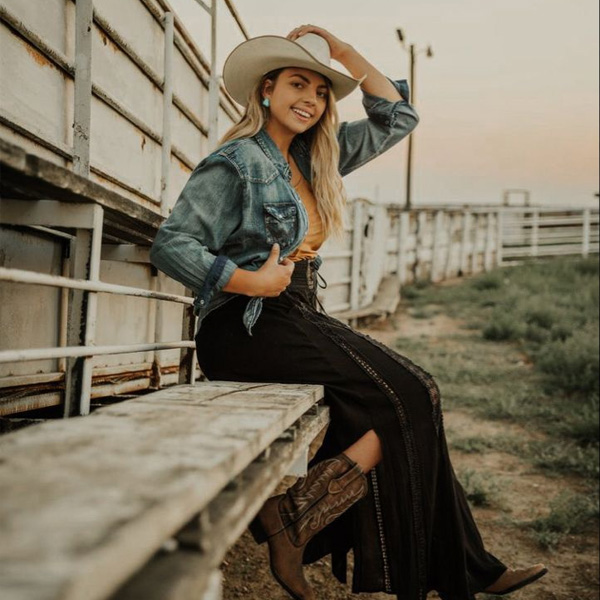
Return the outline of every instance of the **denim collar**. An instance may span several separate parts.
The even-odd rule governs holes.
[[[254,137],[257,142],[263,151],[267,156],[275,165],[287,181],[290,181],[291,177],[291,170],[281,151],[267,132],[264,126]]]
[[[264,126],[254,137],[254,138],[268,158],[272,161],[287,181],[291,181],[291,170],[281,151],[267,132]],[[298,154],[308,154],[303,147],[303,143],[300,139],[300,135],[296,135],[292,141],[290,147],[290,152],[298,164],[297,158]]]

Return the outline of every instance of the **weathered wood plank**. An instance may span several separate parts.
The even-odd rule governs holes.
[[[322,386],[213,383],[207,385],[183,386],[181,390],[165,390],[98,410],[90,416],[50,422],[0,437],[0,596],[5,600],[21,600],[53,598],[103,598],[102,586],[91,588],[78,597],[71,590],[83,591],[87,581],[123,581],[149,560],[156,549],[209,503],[226,485],[323,396]],[[193,396],[196,390],[204,400],[194,405]]]
[[[196,600],[202,597],[209,583],[208,577],[220,564],[228,549],[239,538],[262,505],[285,475],[297,457],[329,422],[329,408],[322,406],[315,416],[302,416],[295,439],[286,441],[278,441],[273,444],[269,458],[263,462],[255,461],[240,476],[235,488],[223,491],[207,508],[202,518],[194,521],[178,536],[181,546],[177,551],[167,554],[160,552],[113,596],[110,600],[131,600],[138,597],[147,600]],[[194,546],[203,550],[193,551]]]

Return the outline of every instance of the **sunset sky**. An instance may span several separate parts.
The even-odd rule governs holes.
[[[300,3],[278,0],[237,0],[235,4],[251,35],[285,34],[298,25],[309,23],[324,27],[348,42],[391,79],[409,78],[409,57],[396,38],[396,27],[402,27],[408,44],[414,43],[420,51],[431,45],[435,56],[418,55],[415,88],[415,104],[421,120],[414,134],[413,201],[416,205],[446,203],[500,203],[504,188],[528,188],[533,203],[597,207],[599,144],[599,45],[598,34],[599,4],[597,0],[451,0],[304,0]],[[406,171],[406,139],[383,156],[344,179],[349,195],[403,203]],[[203,50],[208,51],[208,17],[194,0],[169,0]],[[220,2],[219,65],[220,73],[227,53],[243,39]],[[364,117],[359,89],[339,104],[342,121]]]

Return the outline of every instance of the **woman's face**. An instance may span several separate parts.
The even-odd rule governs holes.
[[[328,103],[329,88],[326,79],[320,74],[308,69],[300,68],[285,68],[279,75],[274,86],[268,79],[263,92],[263,97],[268,97],[270,101],[270,124],[278,126],[291,133],[297,134],[306,131],[317,123],[325,111]]]

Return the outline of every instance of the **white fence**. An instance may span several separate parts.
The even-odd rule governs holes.
[[[599,209],[557,209],[546,207],[532,207],[530,208],[506,208],[502,210],[503,222],[502,232],[503,246],[503,257],[505,261],[529,257],[536,257],[570,255],[578,255],[587,256],[591,253],[598,253],[599,241],[598,231],[599,219]]]
[[[321,250],[325,261],[321,270],[329,285],[324,295],[324,305],[328,312],[354,311],[372,303],[384,279],[394,276],[399,285],[417,280],[426,279],[436,282],[449,278],[486,271],[494,267],[511,264],[526,258],[572,255],[586,256],[599,251],[599,209],[539,207],[522,208],[489,206],[485,207],[462,207],[442,206],[418,208],[407,212],[396,206],[376,204],[364,199],[357,199],[352,204],[349,214],[351,224],[342,243],[334,244],[328,241]]]

